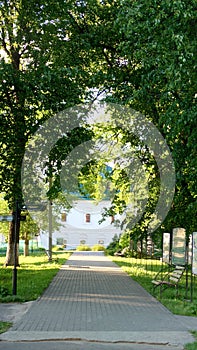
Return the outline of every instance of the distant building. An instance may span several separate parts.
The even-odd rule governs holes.
[[[0,243],[5,243],[5,237],[1,232],[0,235]]]
[[[82,184],[79,185],[81,191],[71,193],[77,198],[71,210],[62,210],[59,220],[60,228],[55,231],[53,229],[52,240],[52,245],[62,245],[69,249],[75,248],[80,245],[87,245],[91,247],[96,244],[100,244],[107,247],[115,235],[121,235],[121,229],[116,223],[122,218],[119,215],[106,217],[102,222],[104,208],[110,208],[111,204],[109,197],[108,187],[106,182],[106,190],[104,195],[104,199],[97,204],[94,200],[91,199],[89,194],[85,192]],[[42,246],[48,247],[48,238],[46,234],[41,233],[40,237]],[[109,165],[105,165],[104,171],[99,174],[105,179],[106,173],[111,174],[112,169]]]
[[[75,248],[80,245],[87,245],[91,247],[96,244],[100,244],[106,247],[108,246],[115,234],[120,235],[121,231],[120,227],[116,227],[115,223],[118,217],[108,217],[100,225],[99,222],[102,218],[103,207],[109,207],[110,202],[105,200],[96,205],[94,201],[87,199],[79,199],[76,203],[74,207],[69,211],[63,210],[59,219],[61,225],[58,231],[53,231],[53,245],[64,245],[68,249]],[[47,247],[48,243],[48,239],[45,234],[41,234],[40,238],[43,246]]]

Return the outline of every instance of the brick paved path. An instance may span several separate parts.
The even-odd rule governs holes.
[[[137,341],[156,342],[164,344],[173,344],[184,343],[185,339],[190,340],[188,333],[182,324],[178,322],[175,316],[172,314],[116,265],[101,253],[87,252],[76,252],[67,260],[42,296],[30,308],[20,321],[19,320],[9,332],[5,333],[5,338],[15,339],[94,339],[116,341],[116,340],[129,341]]]

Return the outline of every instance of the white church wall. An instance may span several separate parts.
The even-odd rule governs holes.
[[[110,202],[106,201],[101,202],[96,206],[93,201],[87,200],[79,200],[71,210],[67,214],[64,210],[62,217],[65,221],[61,221],[60,217],[61,225],[59,231],[53,232],[53,242],[56,241],[56,244],[63,244],[69,249],[75,248],[82,243],[87,245],[91,247],[96,244],[103,244],[106,248],[112,240],[115,234],[119,235],[121,232],[120,228],[115,227],[113,223],[111,217],[108,218],[99,225],[99,222],[102,218],[102,214],[103,208],[109,206]],[[89,216],[89,222],[87,222],[87,213]]]

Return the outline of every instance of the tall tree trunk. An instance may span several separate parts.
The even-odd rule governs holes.
[[[4,265],[7,266],[15,266],[13,265],[19,266],[19,238],[20,224],[20,220],[16,220],[16,227],[15,225],[15,221],[13,220],[10,224],[9,232],[7,249],[6,258]],[[16,213],[13,213],[13,217],[15,214]]]
[[[24,257],[29,256],[29,239],[27,238],[28,236],[26,232],[25,236],[24,249],[24,256],[26,256]]]
[[[140,244],[140,257],[142,260],[143,254],[143,240],[141,237]]]

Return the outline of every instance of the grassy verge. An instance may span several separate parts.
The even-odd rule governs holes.
[[[155,292],[154,296],[166,307],[173,313],[178,315],[193,316],[197,316],[197,284],[195,280],[193,292],[193,302],[190,301],[190,283],[186,292],[185,284],[186,286],[185,276],[183,276],[179,289],[179,294],[176,298],[175,288],[168,288],[162,292],[162,296],[160,298],[159,289]],[[111,257],[111,259],[121,267],[128,274],[151,294],[153,295],[153,287],[151,282],[161,268],[162,264],[159,260],[143,259],[128,258],[116,257]]]
[[[151,282],[162,267],[162,262],[155,260],[115,257],[110,258],[118,265],[146,290],[153,295],[153,290]],[[179,291],[179,295],[177,299],[176,297],[174,288],[167,288],[162,294],[162,299],[159,294],[154,295],[159,301],[173,313],[176,314],[190,316],[197,316],[197,286],[195,281],[193,292],[193,302],[186,301],[190,296],[190,292],[188,289],[188,295],[186,295],[185,287],[186,283],[185,279],[183,277]],[[196,340],[196,342],[185,345],[184,350],[197,350],[197,331],[192,332],[192,333]]]
[[[10,302],[15,301],[24,302],[34,300],[38,298],[42,294],[58,271],[61,266],[70,255],[72,253],[64,252],[54,252],[53,255],[54,258],[52,262],[49,262],[47,257],[44,253],[40,253],[26,257],[20,256],[19,262],[21,266],[17,268],[17,295],[12,297],[12,273],[13,267],[3,267],[5,257],[0,257],[0,267],[1,271],[0,276],[0,302]]]
[[[187,344],[185,347],[185,350],[196,350],[197,348],[197,332],[195,331],[196,332],[192,332],[192,333],[196,340],[194,343]]]
[[[12,323],[8,322],[1,322],[0,320],[0,334],[5,332],[11,327]]]

